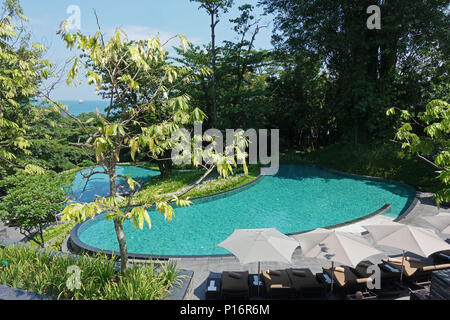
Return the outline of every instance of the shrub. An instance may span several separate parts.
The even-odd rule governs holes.
[[[89,300],[159,300],[164,298],[172,285],[178,281],[176,266],[171,264],[169,274],[164,267],[159,272],[152,263],[132,266],[127,274],[122,275],[114,262],[99,254],[93,257],[87,256],[65,256],[53,254],[46,251],[37,251],[32,248],[23,246],[19,247],[9,246],[0,250],[0,262],[4,260],[7,264],[0,268],[0,284],[62,299]],[[80,268],[80,289],[68,289],[67,282],[73,274],[67,272],[70,266],[76,266]]]
[[[43,231],[46,224],[56,221],[56,216],[64,207],[67,191],[62,187],[68,184],[68,175],[62,175],[49,171],[43,174],[32,175],[20,172],[1,181],[0,185],[8,188],[7,194],[0,203],[0,220],[11,222],[20,229],[21,233],[42,247],[44,244]]]

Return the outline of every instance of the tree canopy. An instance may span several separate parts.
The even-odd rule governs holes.
[[[16,158],[18,153],[30,154],[29,150],[31,143],[24,137],[29,125],[25,120],[32,107],[33,98],[37,93],[42,81],[48,78],[51,73],[50,68],[50,62],[41,58],[45,48],[40,44],[30,42],[24,25],[28,19],[23,15],[23,11],[17,0],[6,0],[3,6],[3,12],[0,22],[0,145],[0,177],[17,167]],[[37,169],[31,166],[27,166],[31,170]]]

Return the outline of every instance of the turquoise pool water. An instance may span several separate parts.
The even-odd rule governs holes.
[[[96,174],[89,178],[88,180],[83,177],[91,173],[104,171],[103,167],[97,167],[95,168],[87,169],[77,172],[75,179],[72,183],[72,190],[70,195],[73,200],[83,202],[92,202],[99,196],[109,196],[109,177],[105,174]],[[141,184],[146,180],[154,176],[159,175],[159,171],[152,170],[141,167],[133,166],[117,166],[116,170],[116,174],[131,177]],[[119,192],[128,190],[128,186],[124,178],[119,178],[117,181],[117,187]]]
[[[156,212],[150,210],[152,229],[136,230],[131,223],[124,223],[129,253],[164,255],[204,255],[229,254],[226,250],[215,246],[228,237],[235,229],[250,228],[265,228],[274,227],[284,233],[294,233],[334,225],[365,216],[379,209],[386,204],[391,204],[392,208],[388,215],[396,217],[409,207],[415,195],[415,190],[404,184],[392,182],[350,177],[309,166],[294,164],[282,164],[278,175],[264,177],[258,182],[244,189],[220,196],[194,201],[194,205],[188,208],[176,208],[173,222],[167,222]],[[112,221],[105,220],[101,215],[81,226],[78,233],[80,240],[91,246],[101,249],[119,251]]]

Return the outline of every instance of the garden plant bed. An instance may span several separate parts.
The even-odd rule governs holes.
[[[153,300],[174,299],[184,299],[189,288],[192,277],[192,272],[185,270],[177,270],[175,264],[169,264],[158,266],[152,263],[148,264],[135,264],[126,275],[121,275],[117,263],[100,254],[93,257],[70,255],[46,250],[37,250],[28,246],[14,246],[8,245],[0,249],[1,270],[0,275],[0,299],[24,299],[29,300],[54,299],[95,300]],[[69,289],[67,281],[79,276],[81,287]],[[74,266],[80,272],[68,272],[70,266]]]

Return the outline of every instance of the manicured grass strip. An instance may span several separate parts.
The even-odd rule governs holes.
[[[260,170],[258,166],[253,166],[249,168],[249,172],[247,176],[240,174],[232,176],[225,178],[220,178],[208,181],[187,193],[184,197],[188,197],[192,198],[205,196],[212,195],[217,193],[226,191],[241,186],[250,182],[257,178],[259,175],[259,170]]]
[[[159,300],[164,298],[173,284],[179,280],[176,276],[178,272],[174,264],[168,265],[164,268],[158,270],[151,264],[134,265],[126,275],[122,276],[117,270],[114,262],[101,255],[97,255],[93,257],[82,256],[78,259],[74,257],[52,255],[46,252],[27,247],[16,247],[9,246],[0,250],[0,261],[8,262],[0,267],[0,284],[62,299],[89,300]],[[77,266],[80,270],[81,289],[69,289],[66,282],[74,273],[68,273],[69,266]]]
[[[44,238],[45,242],[46,242],[61,235],[68,235],[72,229],[76,224],[75,222],[67,222],[67,223],[55,225],[50,227],[45,230],[44,234]]]
[[[203,175],[203,171],[196,171],[194,172],[181,172],[173,173],[172,176],[165,178],[160,177],[160,176],[149,179],[142,187],[133,200],[133,205],[141,205],[151,203],[156,200],[157,196],[161,195],[175,192],[180,189],[189,185],[194,182],[198,179]]]
[[[204,173],[204,171],[189,171],[187,172],[174,172],[171,177],[166,178],[158,177],[151,178],[143,185],[141,189],[135,197],[133,203],[135,205],[141,205],[150,203],[154,201],[158,195],[169,194],[181,189],[190,185],[200,178]],[[250,166],[248,176],[242,175],[242,170],[237,170],[235,176],[231,176],[227,178],[218,178],[207,181],[200,186],[192,190],[184,196],[184,198],[189,197],[191,198],[210,195],[237,187],[249,182],[257,178],[259,174],[259,166]]]

